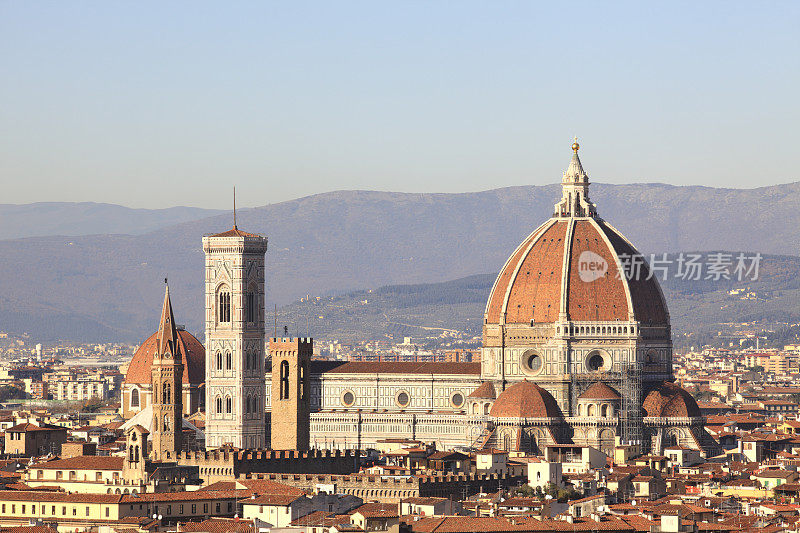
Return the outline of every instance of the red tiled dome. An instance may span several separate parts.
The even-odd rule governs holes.
[[[556,401],[549,392],[532,382],[522,381],[511,386],[501,393],[493,404],[489,415],[497,418],[520,418],[561,417],[562,413]]]
[[[185,330],[177,331],[179,341],[178,348],[181,354],[181,361],[183,366],[182,383],[187,384],[202,384],[205,379],[205,348],[195,337]],[[151,384],[151,368],[154,355],[157,350],[157,331],[143,342],[134,355],[129,365],[125,379],[125,383],[146,384]]]
[[[528,237],[511,256],[497,278],[486,306],[485,319],[487,324],[508,323],[549,323],[557,321],[562,304],[562,294],[566,296],[564,307],[569,319],[575,321],[626,321],[631,318],[644,324],[667,325],[669,321],[667,308],[655,277],[648,279],[647,265],[642,264],[640,274],[629,280],[625,275],[619,276],[619,265],[627,263],[619,259],[640,255],[633,246],[616,230],[599,218],[587,217],[583,218],[552,218]],[[596,279],[585,281],[581,279],[579,262],[586,262],[587,258],[607,265],[607,271]]]
[[[648,417],[697,417],[702,415],[696,401],[689,392],[671,382],[665,382],[658,388],[648,393],[643,403],[643,407]]]
[[[611,387],[601,382],[596,382],[589,386],[579,397],[579,399],[604,400],[618,400],[622,398],[619,393]]]

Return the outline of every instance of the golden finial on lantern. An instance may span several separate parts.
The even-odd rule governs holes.
[[[577,136],[575,136],[574,139],[574,141],[572,145],[572,148],[575,153],[577,153],[579,149],[579,145],[577,141]]]

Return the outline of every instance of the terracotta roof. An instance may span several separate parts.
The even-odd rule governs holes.
[[[494,386],[491,381],[484,382],[468,396],[469,398],[490,399],[496,399],[496,391]]]
[[[260,505],[283,506],[287,506],[303,497],[298,495],[278,494],[266,494],[252,498],[243,500],[239,503],[243,505]]]
[[[643,403],[643,407],[646,412],[648,417],[697,417],[701,416],[700,410],[694,398],[685,390],[671,382],[663,382],[660,387],[648,393]]]
[[[246,232],[239,230],[237,226],[234,226],[233,228],[224,232],[218,233],[209,236],[212,237],[260,237],[259,235],[251,233]]]
[[[449,362],[344,362],[321,371],[327,374],[354,373],[361,374],[365,373],[396,374],[445,374],[468,375],[480,375],[481,363]],[[312,364],[312,374],[316,365]]]
[[[550,393],[533,382],[523,381],[511,386],[500,394],[493,404],[489,415],[498,418],[528,418],[551,417],[561,417],[562,415],[557,403]]]
[[[601,382],[596,382],[589,386],[579,397],[579,399],[611,400],[616,400],[621,399],[620,394],[615,390],[609,386]]]
[[[497,277],[486,306],[485,317],[487,324],[508,323],[552,323],[558,319],[562,294],[567,294],[566,308],[569,319],[579,321],[627,321],[631,313],[636,320],[645,324],[668,324],[667,307],[655,276],[649,279],[648,267],[644,261],[621,261],[620,257],[641,257],[638,251],[615,229],[599,218],[574,219],[552,218],[530,235],[512,254]],[[591,252],[603,260],[607,268],[605,274],[591,281],[581,280],[580,263],[585,252]],[[638,275],[620,275],[618,264],[635,264],[639,269]],[[566,254],[567,272],[566,279],[562,274]],[[569,224],[573,224],[572,235],[568,237]],[[628,292],[633,308],[629,309]],[[571,246],[564,246],[569,237]],[[566,283],[566,291],[561,290]]]
[[[205,350],[201,342],[186,330],[177,330],[179,352],[181,353],[181,362],[183,366],[182,383],[187,384],[202,384],[205,380]],[[149,385],[151,381],[151,369],[154,356],[157,350],[158,340],[158,332],[151,335],[137,350],[130,362],[125,380],[126,383],[145,384]]]
[[[32,469],[48,470],[59,470],[63,469],[80,470],[122,470],[124,461],[124,457],[110,456],[76,456],[71,458],[58,459],[46,462],[36,464]]]
[[[212,533],[255,533],[258,531],[252,520],[246,520],[219,518],[211,518],[200,522],[191,522],[181,523],[180,530],[185,532]]]
[[[30,423],[22,423],[4,430],[7,432],[21,432],[44,431],[57,431],[61,430],[66,431],[65,427],[46,424],[38,425]]]

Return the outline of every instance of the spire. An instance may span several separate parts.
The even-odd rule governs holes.
[[[157,356],[168,354],[172,355],[173,357],[177,355],[177,342],[178,336],[171,304],[168,285],[166,285],[164,301],[157,336]],[[165,278],[165,284],[167,284],[167,278]]]
[[[569,165],[562,178],[562,199],[555,206],[554,216],[562,218],[583,217],[596,217],[596,207],[589,199],[588,193],[589,179],[582,166],[578,153],[580,147],[575,136],[572,146],[573,154]]]
[[[233,229],[237,231],[236,210],[236,195],[235,184],[233,187]]]

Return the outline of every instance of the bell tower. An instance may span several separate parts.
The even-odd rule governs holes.
[[[265,416],[264,291],[265,273],[265,257],[268,241],[266,237],[242,231],[236,226],[234,210],[234,226],[230,231],[202,237],[205,256],[206,393],[206,448],[217,448],[227,444],[239,448],[265,448]]]
[[[183,366],[181,362],[180,346],[168,289],[167,285],[156,342],[157,344],[151,369],[152,411],[153,416],[152,429],[152,452],[154,460],[169,461],[175,460],[177,454],[182,448],[182,382]]]

